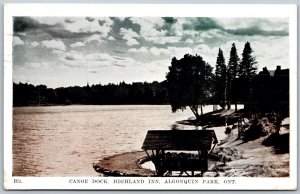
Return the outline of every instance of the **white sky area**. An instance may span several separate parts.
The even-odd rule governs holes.
[[[34,84],[44,84],[51,88],[64,87],[77,85],[118,83],[123,81],[127,83],[160,81],[164,81],[173,57],[180,59],[185,54],[198,54],[214,68],[219,48],[223,50],[227,65],[231,44],[235,43],[240,59],[245,42],[249,41],[257,62],[258,71],[265,67],[272,71],[279,65],[283,68],[289,68],[289,45],[288,18],[170,18],[148,17],[139,18],[135,17],[122,18],[114,17],[107,18],[51,17],[14,17],[13,55],[13,81]]]

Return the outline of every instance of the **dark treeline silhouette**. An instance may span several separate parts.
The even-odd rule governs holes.
[[[224,109],[231,109],[231,104],[235,104],[235,111],[237,111],[237,104],[244,104],[244,112],[271,113],[288,113],[289,109],[289,69],[281,70],[279,65],[272,76],[266,67],[263,71],[257,74],[256,60],[249,42],[246,42],[240,59],[237,54],[237,50],[234,43],[232,45],[229,60],[227,66],[224,58],[223,51],[219,48],[216,61],[215,71],[214,75],[211,66],[199,55],[195,55],[185,54],[183,58],[179,59],[173,58],[169,67],[169,71],[166,76],[169,95],[169,100],[173,112],[189,107],[198,121],[203,113],[202,106],[210,104],[218,104]],[[200,108],[200,114],[198,110]]]
[[[224,108],[226,103],[228,110],[231,104],[235,104],[235,110],[237,110],[236,103],[244,104],[244,107],[247,112],[258,112],[265,113],[276,112],[287,113],[289,109],[289,69],[282,69],[278,65],[276,71],[272,70],[270,71],[265,67],[257,74],[256,60],[249,42],[246,42],[242,53],[241,59],[238,57],[236,48],[234,42],[232,45],[228,65],[226,66],[222,50],[220,48],[216,62],[215,78],[215,86],[214,103],[219,105]]]
[[[238,56],[234,42],[232,45],[229,60],[227,66],[221,48],[219,49],[216,62],[215,72],[213,74],[213,68],[199,55],[194,55],[186,54],[180,59],[173,58],[169,67],[169,71],[166,75],[166,80],[162,82],[155,81],[151,83],[143,82],[138,82],[130,84],[124,83],[103,85],[99,84],[90,86],[89,85],[82,87],[77,86],[52,89],[44,85],[35,86],[27,83],[13,83],[13,105],[18,106],[41,105],[59,105],[82,104],[108,105],[131,104],[170,104],[173,112],[189,107],[198,120],[203,113],[202,107],[209,104],[217,104],[224,108],[231,109],[231,104],[235,104],[235,110],[237,110],[237,104],[244,104],[245,111],[250,112],[283,112],[288,113],[289,109],[289,69],[282,69],[279,65],[275,71],[268,71],[266,67],[257,74],[256,60],[254,56],[249,42],[246,42],[242,53],[241,60]]]
[[[253,106],[254,111],[259,112],[275,112],[287,115],[289,110],[289,69],[282,69],[279,65],[275,71],[268,71],[265,66],[262,71],[260,71],[253,81]],[[257,108],[257,110],[254,109]]]
[[[39,85],[35,86],[31,84],[23,83],[13,83],[13,105],[16,106],[43,105],[59,105],[82,104],[110,105],[111,104],[168,104],[166,81],[160,82],[155,81],[151,83],[143,82],[145,83],[140,82],[129,84],[124,83],[103,85],[99,84],[95,85],[81,87],[77,86],[69,87],[62,87],[54,89],[48,88],[44,85]]]
[[[232,84],[231,88],[235,91],[233,96],[228,99],[232,102],[236,102],[239,104],[244,104],[246,110],[253,112],[269,113],[274,112],[279,112],[287,114],[289,110],[289,69],[283,69],[279,66],[276,67],[278,69],[269,71],[266,67],[256,75],[254,76],[250,86],[251,90],[250,95],[248,88],[243,86],[249,84],[247,79],[246,81],[244,77],[239,77],[232,80]],[[249,102],[249,98],[251,98],[251,102]]]

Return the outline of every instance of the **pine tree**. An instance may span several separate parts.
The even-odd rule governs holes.
[[[236,88],[233,88],[232,84],[233,80],[237,78],[238,73],[239,61],[240,60],[238,56],[236,48],[234,43],[233,43],[231,48],[229,62],[228,61],[227,75],[226,92],[226,96],[228,109],[230,109],[230,101],[233,97],[235,105],[235,111],[237,111],[237,100]]]
[[[257,67],[254,65],[257,63],[255,57],[254,57],[251,55],[253,51],[251,48],[251,47],[249,42],[246,42],[242,55],[242,60],[239,67],[239,77],[244,78],[250,81],[250,83],[256,74]]]
[[[225,59],[223,55],[223,51],[219,48],[218,56],[216,62],[215,78],[216,80],[216,100],[218,101],[222,108],[225,108],[225,103],[226,99],[225,97],[226,79],[226,70]]]
[[[241,81],[242,81],[243,85],[244,85],[242,89],[243,89],[243,96],[245,103],[245,109],[247,109],[249,104],[250,105],[251,105],[252,91],[252,81],[256,74],[256,72],[257,68],[255,64],[257,63],[255,57],[252,56],[253,51],[251,47],[249,42],[246,42],[245,45],[242,55],[242,59],[240,64],[238,73]]]

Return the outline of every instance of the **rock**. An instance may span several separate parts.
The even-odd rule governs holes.
[[[204,173],[203,176],[204,177],[218,177],[219,176],[218,172],[210,171],[208,171]]]

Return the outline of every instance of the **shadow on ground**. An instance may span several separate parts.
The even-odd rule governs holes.
[[[266,146],[272,146],[274,148],[274,152],[277,154],[282,154],[289,153],[289,133],[284,133],[286,134],[272,134],[263,141],[262,144]]]

